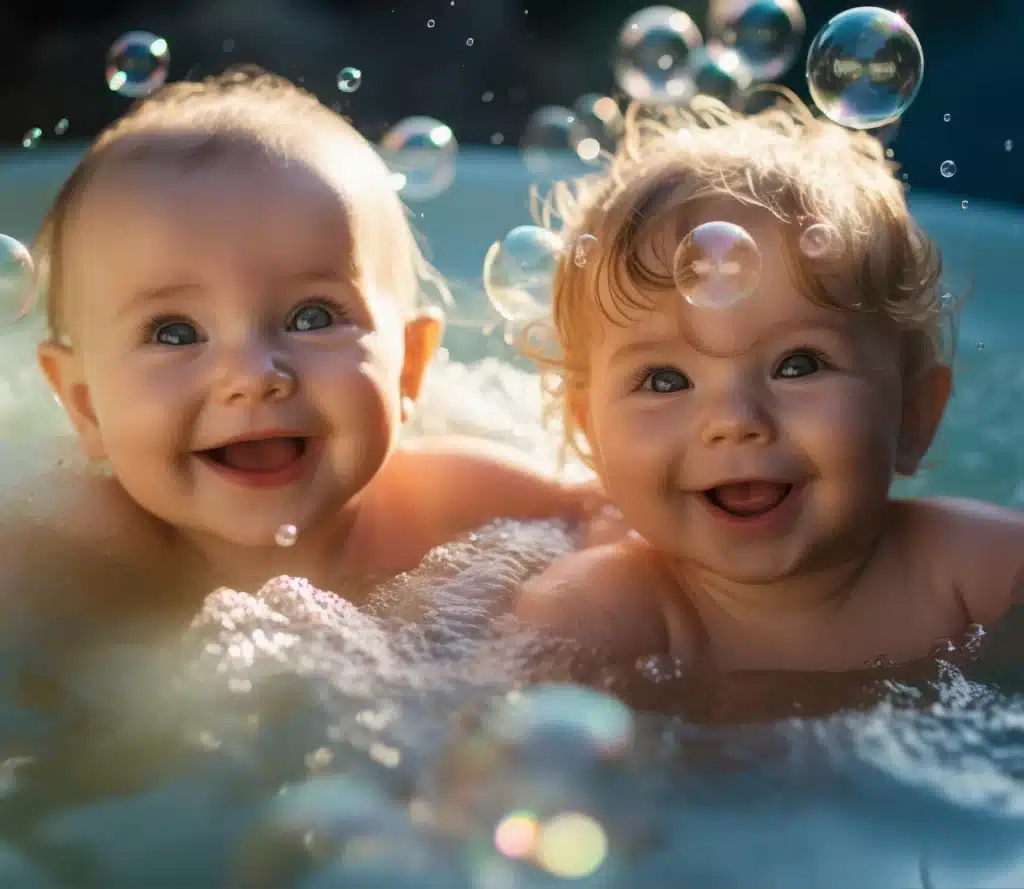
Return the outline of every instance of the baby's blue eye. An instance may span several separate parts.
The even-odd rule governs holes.
[[[334,321],[334,316],[330,309],[320,304],[309,304],[301,307],[294,312],[288,324],[288,330],[296,332],[304,332],[318,330],[330,327]]]
[[[173,321],[154,326],[152,338],[157,344],[171,346],[185,346],[197,344],[199,340],[199,334],[195,326],[188,322],[182,321]]]
[[[782,360],[776,370],[776,377],[787,379],[798,378],[811,375],[822,369],[824,363],[817,355],[804,351],[791,354]]]
[[[666,369],[661,369],[649,372],[643,382],[643,388],[647,388],[656,393],[674,393],[690,388],[691,384],[686,375],[676,370]]]

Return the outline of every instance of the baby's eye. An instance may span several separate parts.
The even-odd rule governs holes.
[[[301,306],[292,313],[287,325],[287,329],[292,332],[306,332],[324,329],[332,326],[338,318],[340,311],[329,304],[318,302]]]
[[[641,388],[647,389],[653,392],[662,394],[678,392],[690,388],[692,384],[686,375],[676,370],[670,369],[656,369],[646,373],[642,381]]]
[[[153,323],[151,327],[151,340],[157,344],[169,346],[187,346],[197,344],[200,340],[199,333],[195,326],[187,321],[176,320],[163,322],[159,321]]]
[[[776,369],[775,376],[779,378],[790,379],[808,376],[818,372],[826,366],[822,357],[813,351],[803,350],[788,355],[781,361]]]

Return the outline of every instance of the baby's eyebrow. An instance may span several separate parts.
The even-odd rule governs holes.
[[[162,302],[174,297],[180,297],[186,293],[193,292],[197,289],[196,285],[189,283],[178,283],[180,284],[162,285],[146,288],[135,293],[125,304],[117,314],[121,315],[128,314],[148,304]]]

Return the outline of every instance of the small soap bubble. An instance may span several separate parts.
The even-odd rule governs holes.
[[[573,143],[576,117],[573,111],[561,106],[544,106],[533,112],[526,122],[520,141],[521,158],[528,171],[534,175],[561,178],[578,171],[580,160]]]
[[[921,85],[924,66],[923,52],[916,33],[898,13],[875,7],[856,7],[836,15],[816,35],[808,52],[806,74],[812,99],[824,114],[835,123],[854,129],[872,129],[888,124],[898,119],[912,103]]]
[[[275,537],[276,544],[280,547],[291,547],[297,542],[298,532],[296,526],[289,524],[282,524],[277,530]]]
[[[601,153],[613,151],[624,130],[624,119],[617,102],[610,97],[595,93],[589,93],[580,97],[574,102],[571,110],[575,119],[570,128],[570,145],[580,158],[586,162],[596,160]]]
[[[147,31],[133,31],[122,36],[111,45],[106,58],[106,82],[112,91],[128,98],[136,98],[146,96],[164,84],[168,76],[170,56],[167,41]]]
[[[696,25],[686,13],[668,6],[652,6],[636,13],[626,20],[619,32],[614,62],[614,71],[617,83],[631,99],[648,102],[679,102],[687,100],[694,91],[688,69],[691,53],[702,45],[703,39]]]
[[[32,149],[38,146],[42,136],[42,130],[37,127],[33,127],[24,134],[22,141],[22,146],[26,149]]]
[[[688,71],[695,93],[714,97],[732,107],[737,107],[754,81],[744,61],[734,50],[717,43],[710,43],[697,49],[691,54]]]
[[[59,136],[63,135],[67,132],[69,125],[68,119],[62,118],[57,123],[54,128],[54,133]]]
[[[435,27],[435,23],[434,19],[429,19],[427,23],[427,27],[429,28],[433,28]]]
[[[673,262],[673,275],[676,287],[686,300],[695,307],[723,309],[734,305],[754,292],[760,279],[761,265],[760,251],[750,234],[740,226],[725,221],[712,221],[699,226],[687,235],[677,248]]]
[[[557,235],[547,229],[529,225],[513,228],[501,241],[493,243],[486,255],[483,268],[483,285],[492,306],[506,320],[513,323],[526,322],[542,317],[548,309],[553,278],[563,252],[563,242]]]
[[[360,69],[353,67],[345,67],[337,74],[337,86],[340,91],[347,93],[353,93],[360,87],[362,79],[362,73]]]
[[[984,350],[985,346],[984,342],[980,341],[978,341],[976,345],[976,349],[980,351],[980,350]]]
[[[573,260],[576,267],[581,268],[585,267],[588,261],[596,251],[598,244],[597,238],[591,234],[583,234],[575,240],[573,247]]]
[[[966,199],[961,201],[961,209],[966,210],[968,207],[968,202]]]
[[[474,39],[471,37],[466,40],[466,45],[471,48],[474,44]]]
[[[487,103],[493,101],[494,97],[494,93],[488,90],[484,92],[481,96],[481,103]]]
[[[24,316],[30,308],[33,294],[33,263],[29,249],[12,237],[0,233],[0,322],[6,323],[17,320]]]
[[[956,172],[956,165],[954,161],[950,160],[946,160],[941,163],[940,170],[941,175],[945,178],[950,178],[954,176]]]
[[[395,178],[397,187],[403,197],[413,201],[425,201],[438,196],[450,187],[455,177],[458,144],[450,127],[434,118],[422,116],[413,116],[400,121],[381,140],[382,153]]]
[[[799,250],[808,258],[813,260],[836,259],[840,253],[842,246],[842,239],[837,229],[832,225],[825,223],[814,223],[806,228],[801,234],[799,241]]]
[[[709,33],[737,52],[756,81],[775,81],[789,70],[796,58],[806,27],[805,17],[797,0],[714,0],[709,11]]]
[[[943,120],[948,123],[951,119],[951,115],[948,112],[943,115]]]
[[[1008,152],[1012,150],[1013,146],[1013,142],[1010,138],[1004,141],[1004,150]]]

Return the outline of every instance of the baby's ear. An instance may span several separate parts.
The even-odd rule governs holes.
[[[444,329],[444,314],[436,309],[427,309],[407,321],[405,328],[405,355],[400,382],[402,395],[415,401],[420,393],[427,368],[440,345]]]
[[[911,378],[905,386],[901,429],[895,471],[900,475],[909,476],[914,474],[933,441],[950,396],[952,384],[951,368],[943,364],[935,364]]]
[[[86,452],[88,459],[92,461],[105,460],[107,456],[91,401],[91,395],[85,382],[80,360],[70,346],[52,342],[43,342],[38,346],[37,354],[39,365],[53,392],[65,410]]]

